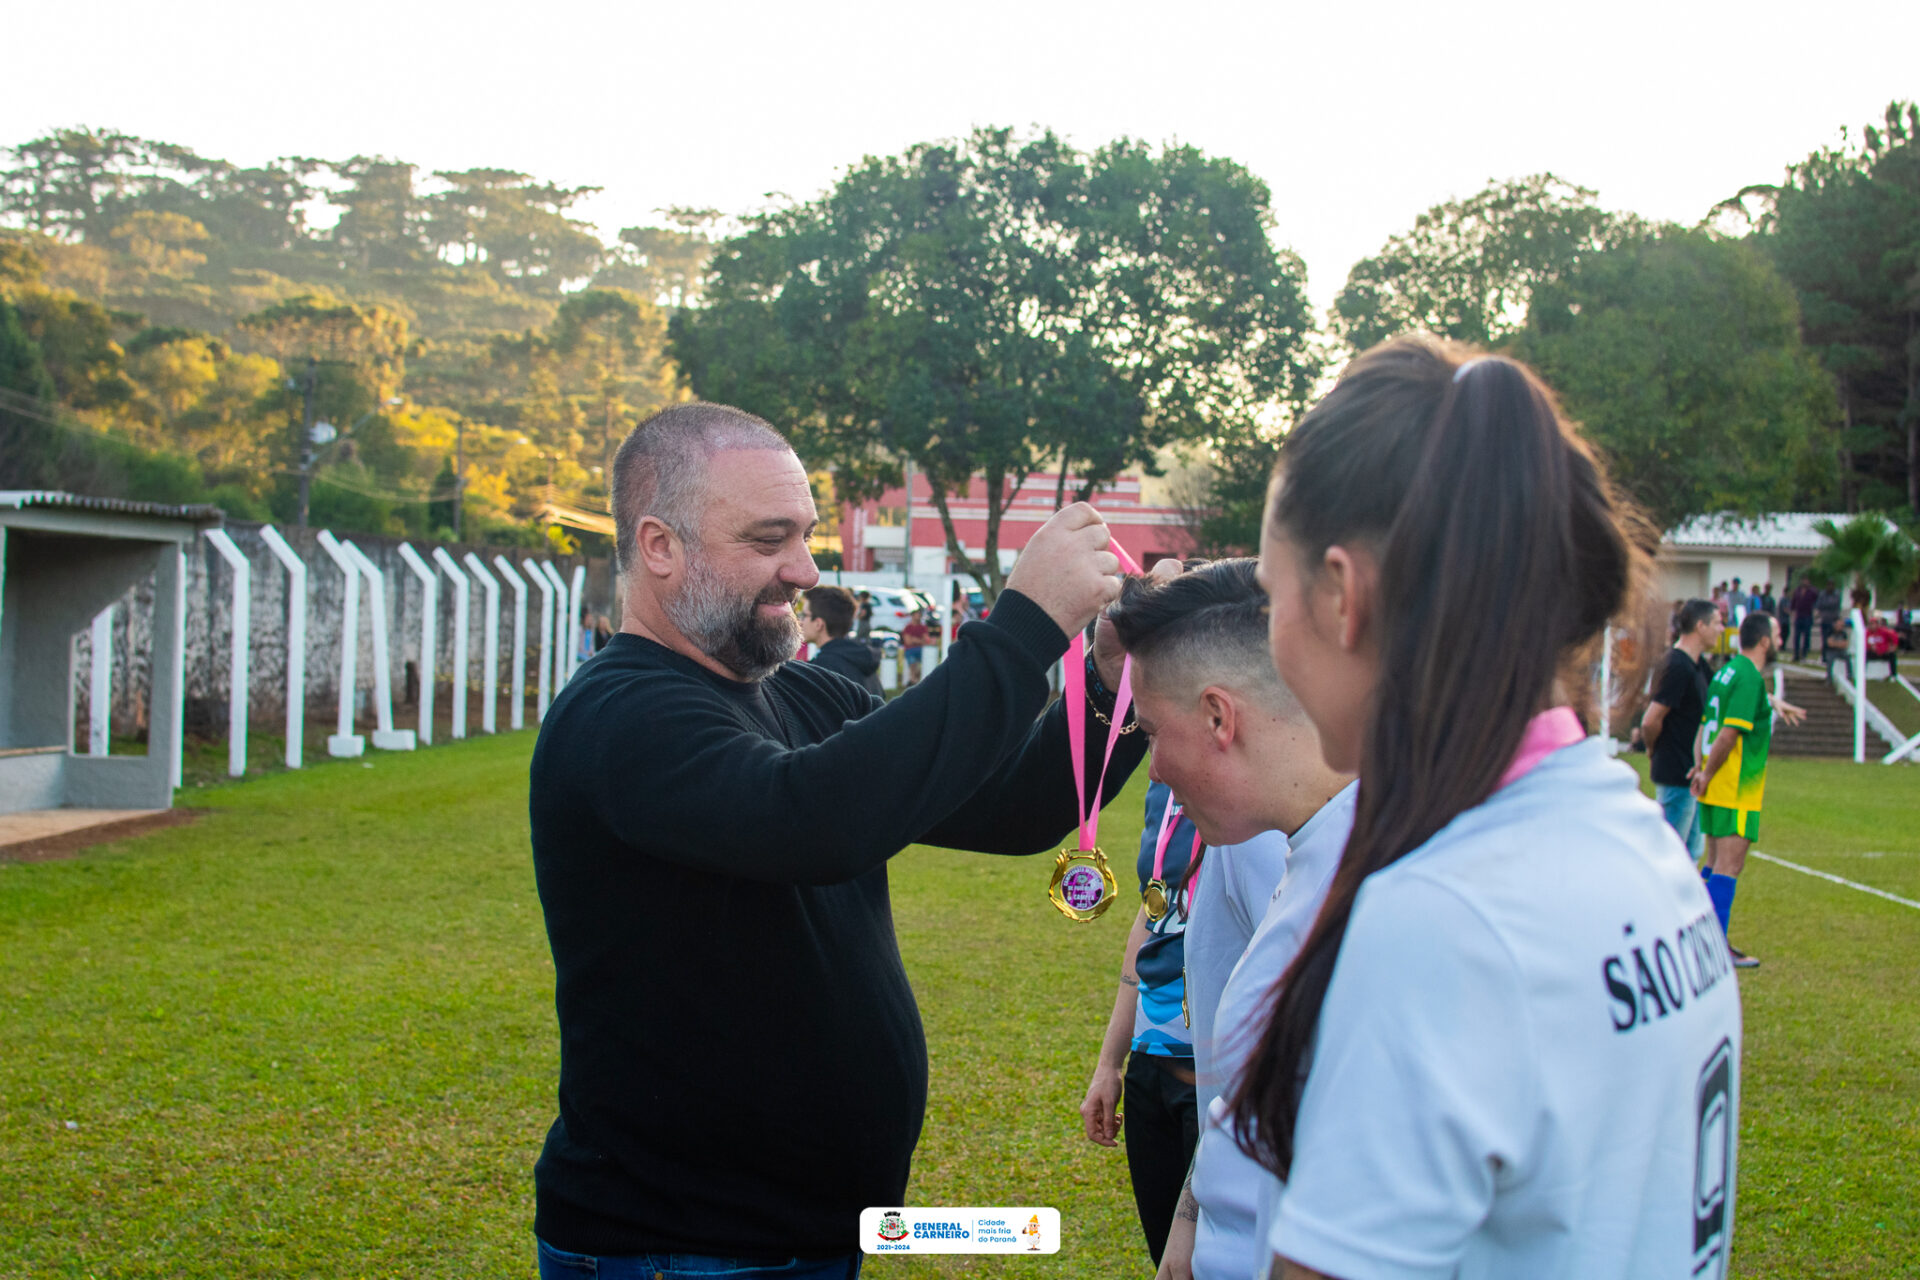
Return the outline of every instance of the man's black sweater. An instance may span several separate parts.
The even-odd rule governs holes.
[[[1058,847],[1077,821],[1063,706],[1045,713],[1048,668],[1066,648],[1066,636],[1030,599],[1006,592],[988,622],[969,624],[933,673],[888,705],[838,675],[794,661],[759,683],[735,683],[643,637],[621,633],[570,682],[548,711],[530,767],[534,867],[555,963],[561,1054],[559,1112],[536,1168],[536,1234],[560,1249],[593,1254],[669,1252],[816,1257],[856,1252],[859,1209],[902,1202],[927,1095],[925,1039],[892,928],[886,860],[915,841],[992,853],[1031,854]],[[1113,795],[1144,754],[1142,734],[1119,743],[1105,793]],[[1089,715],[1088,775],[1099,770],[1105,728]],[[1048,912],[1038,878],[1029,909]]]

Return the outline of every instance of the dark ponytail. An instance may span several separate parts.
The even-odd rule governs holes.
[[[1558,411],[1550,392],[1525,366],[1426,338],[1402,338],[1359,356],[1284,443],[1266,519],[1298,549],[1311,580],[1330,545],[1365,546],[1380,562],[1373,626],[1380,671],[1360,765],[1361,782],[1351,836],[1320,915],[1271,999],[1269,1018],[1233,1102],[1235,1138],[1248,1153],[1285,1178],[1292,1164],[1298,1105],[1315,1031],[1358,891],[1367,876],[1397,861],[1493,792],[1534,714],[1581,688],[1601,631],[1650,577],[1645,528],[1613,495],[1596,458]]]

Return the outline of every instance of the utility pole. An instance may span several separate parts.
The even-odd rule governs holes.
[[[311,354],[307,361],[302,419],[298,456],[300,461],[297,526],[304,529],[308,526],[311,480],[314,457],[315,398],[317,378],[317,362]]]
[[[912,588],[913,536],[913,470],[912,461],[908,458],[903,467],[905,490],[905,519],[903,565],[903,587]]]

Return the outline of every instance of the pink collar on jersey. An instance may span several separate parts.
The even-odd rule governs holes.
[[[1572,708],[1562,705],[1537,714],[1528,723],[1516,756],[1497,784],[1496,789],[1503,788],[1523,777],[1554,751],[1581,741],[1587,736],[1584,727]]]

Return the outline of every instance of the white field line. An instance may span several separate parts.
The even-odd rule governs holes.
[[[1920,903],[1888,892],[1849,880],[1826,872],[1813,869],[1755,850],[1750,850],[1750,856],[1843,886],[1876,896],[1920,911]]]

